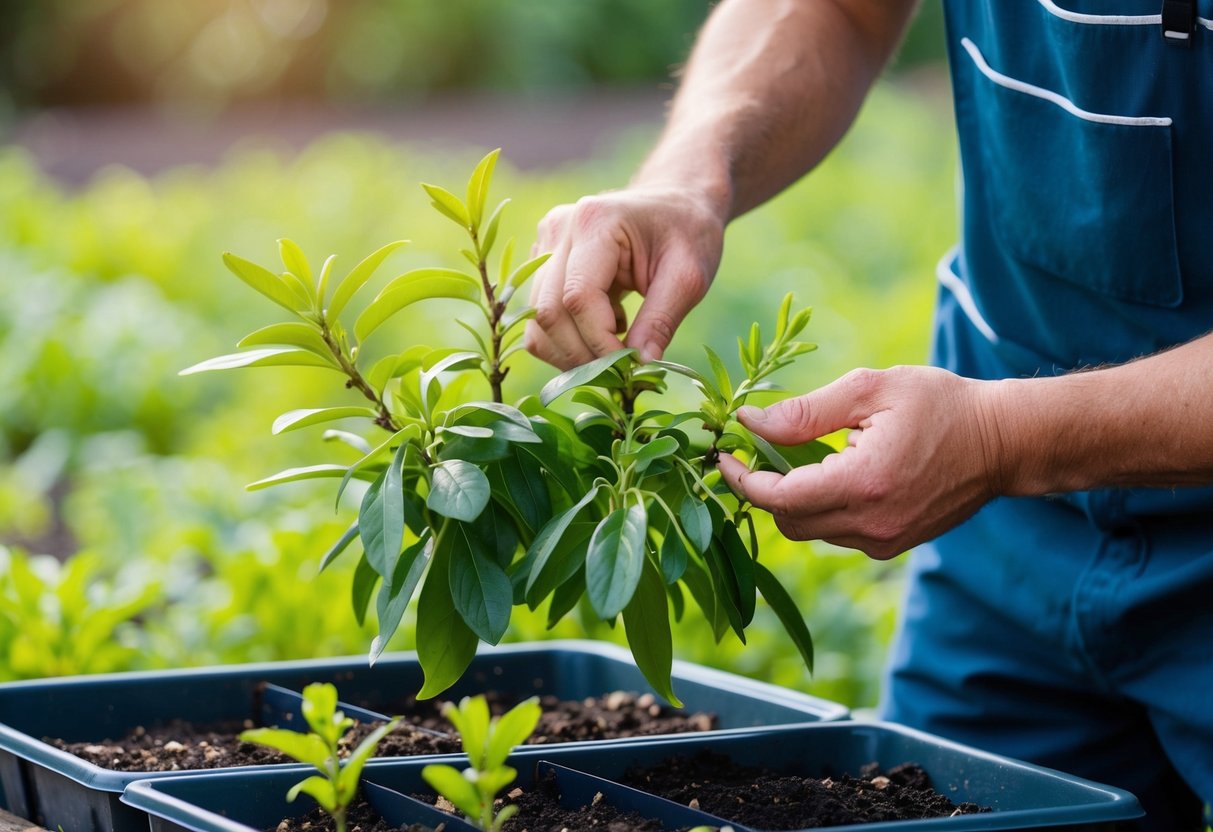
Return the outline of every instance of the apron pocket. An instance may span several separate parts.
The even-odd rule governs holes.
[[[975,45],[967,37],[961,42],[975,65],[972,118],[980,133],[975,145],[986,158],[987,170],[997,171],[989,183],[991,220],[1000,241],[1014,258],[1051,276],[1118,300],[1163,307],[1177,306],[1183,299],[1173,208],[1171,119],[1155,117],[1129,117],[1087,112],[1057,93],[1005,76],[989,66]]]

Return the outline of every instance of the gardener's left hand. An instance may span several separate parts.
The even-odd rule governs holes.
[[[1002,490],[1003,450],[989,382],[968,380],[938,368],[907,366],[883,371],[857,370],[820,389],[766,408],[744,407],[737,414],[747,428],[771,442],[783,445],[801,444],[841,429],[851,429],[847,448],[817,464],[800,467],[787,474],[749,470],[739,459],[722,454],[718,467],[733,491],[757,507],[770,511],[783,535],[795,540],[818,539],[862,551],[874,559],[888,559],[961,523]]]

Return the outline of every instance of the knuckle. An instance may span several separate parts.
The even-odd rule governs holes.
[[[883,476],[870,475],[863,478],[858,482],[856,491],[859,501],[864,504],[880,504],[886,501],[891,495],[893,488],[891,481]]]
[[[533,322],[541,329],[545,331],[549,331],[558,324],[562,317],[561,310],[552,302],[546,300],[542,300],[535,306],[535,315]]]
[[[857,397],[867,397],[874,393],[881,383],[884,372],[867,368],[857,368],[847,373],[843,378],[844,382],[852,389]]]
[[[808,426],[812,421],[809,403],[806,397],[799,396],[774,404],[773,408],[782,419],[794,426]]]
[[[672,340],[676,329],[676,323],[674,318],[669,312],[659,309],[652,309],[648,316],[648,325],[654,335],[668,343]]]
[[[580,281],[571,281],[566,284],[562,297],[563,306],[574,316],[578,316],[584,313],[592,306],[594,293]]]
[[[578,200],[571,210],[571,218],[573,227],[580,232],[587,232],[600,222],[606,212],[606,203],[600,196],[587,196]]]
[[[549,240],[560,235],[563,231],[572,207],[568,205],[559,205],[552,209],[539,221],[537,230],[540,238],[544,240]]]

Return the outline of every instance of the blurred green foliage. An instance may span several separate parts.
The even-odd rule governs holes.
[[[317,578],[317,559],[357,511],[354,488],[334,514],[330,484],[305,483],[249,494],[241,486],[288,465],[355,458],[353,449],[324,446],[307,430],[270,438],[270,422],[292,403],[356,404],[357,393],[334,391],[326,374],[300,368],[181,379],[176,371],[230,348],[271,311],[222,269],[221,250],[271,262],[275,237],[291,236],[315,259],[337,251],[340,269],[387,241],[408,237],[414,243],[391,256],[377,281],[422,265],[456,265],[459,231],[430,209],[417,181],[458,181],[484,148],[423,155],[370,136],[336,134],[293,156],[253,145],[235,151],[214,169],[182,167],[151,178],[111,168],[77,191],[66,191],[44,177],[20,149],[0,149],[0,395],[0,543],[0,678],[365,652],[375,629],[357,626],[347,604],[351,562],[340,562]],[[816,173],[730,227],[723,266],[708,299],[689,317],[669,353],[670,360],[695,363],[707,342],[735,366],[735,333],[750,320],[766,320],[785,291],[816,307],[810,334],[822,347],[778,380],[793,391],[818,386],[855,367],[924,361],[929,337],[935,260],[952,242],[955,153],[946,113],[903,82],[879,86],[850,136]],[[811,679],[768,609],[761,608],[748,647],[727,638],[721,647],[692,621],[675,628],[675,653],[682,658],[732,669],[857,706],[873,705],[899,598],[900,563],[874,563],[855,553],[784,541],[767,525],[762,558],[796,594],[815,636],[818,669]],[[608,156],[564,169],[522,173],[510,167],[507,146],[494,185],[514,200],[501,235],[532,241],[535,224],[552,205],[625,182],[648,135]],[[543,611],[516,617],[506,640],[575,636],[619,637],[602,625],[570,615],[548,634]],[[451,326],[445,306],[393,319],[378,339],[399,349]],[[537,389],[555,372],[534,360],[519,360],[510,378],[514,390]],[[412,647],[413,625],[407,617],[392,646]],[[63,564],[25,552],[77,553]]]
[[[418,0],[229,0],[219,3],[148,0],[0,0],[0,98],[7,92],[18,107],[154,101],[167,107],[212,111],[233,102],[274,98],[353,101],[395,99],[453,90],[527,90],[579,89],[591,85],[650,85],[664,81],[689,52],[693,36],[711,7],[709,0],[583,0],[574,3],[543,0],[451,0],[433,4]],[[910,67],[942,60],[940,3],[926,2],[895,66]]]

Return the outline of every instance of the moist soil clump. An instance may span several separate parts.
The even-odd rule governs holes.
[[[858,778],[844,774],[820,779],[781,774],[768,769],[738,765],[723,754],[705,751],[690,757],[673,757],[653,767],[628,770],[623,779],[626,784],[756,829],[783,830],[826,827],[856,823],[946,817],[991,811],[972,803],[955,804],[933,789],[923,768],[908,762],[883,772],[875,763],[864,767]]]
[[[98,742],[69,742],[48,737],[45,742],[103,768],[132,772],[157,772],[223,768],[251,765],[269,765],[296,762],[275,750],[239,740],[239,734],[246,729],[256,727],[251,720],[197,726],[185,721],[175,721],[151,728],[137,727],[118,740],[108,738]],[[382,740],[376,756],[407,756],[458,752],[460,748],[457,738],[435,736],[402,726]],[[375,726],[358,724],[338,743],[343,757],[349,754]]]
[[[542,714],[538,726],[526,744],[544,744],[707,731],[717,727],[717,716],[707,713],[689,713],[660,703],[653,694],[617,691],[581,700],[562,700],[550,694],[540,697]],[[439,700],[418,701],[412,698],[387,706],[388,713],[404,714],[405,719],[418,726],[440,732],[453,732],[454,728],[440,713],[446,702]],[[517,703],[514,699],[490,690],[485,695],[492,714],[499,716]],[[379,711],[379,706],[368,703],[364,707]]]

